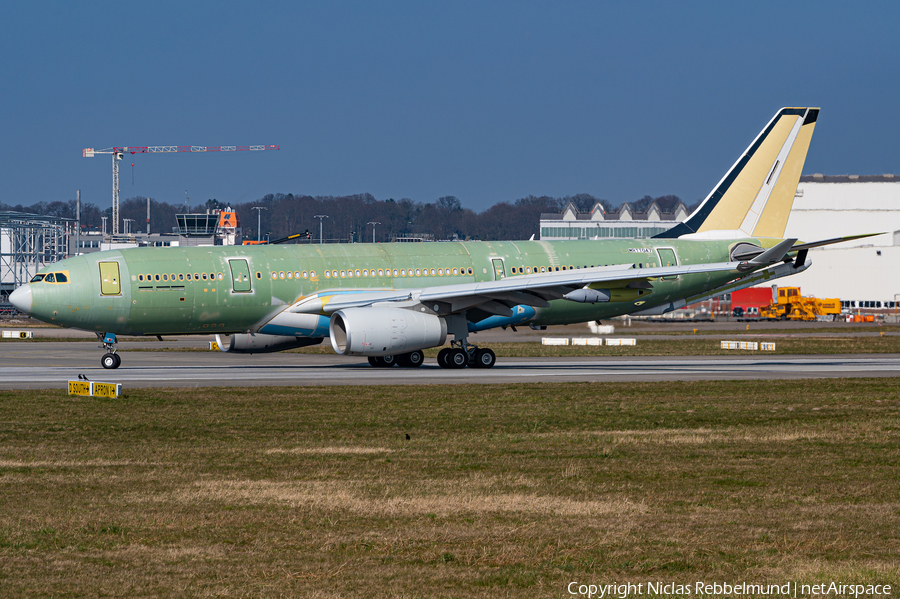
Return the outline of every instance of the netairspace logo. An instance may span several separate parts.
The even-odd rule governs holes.
[[[872,597],[889,596],[892,590],[892,585],[876,585],[850,584],[839,582],[798,585],[795,581],[784,584],[755,584],[743,582],[735,584],[722,582],[709,583],[700,581],[692,585],[667,582],[590,584],[573,581],[567,585],[568,595],[583,597],[590,599],[624,599],[646,595],[705,596],[742,596],[805,597],[809,596]]]

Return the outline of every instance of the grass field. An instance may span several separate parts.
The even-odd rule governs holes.
[[[387,388],[380,387],[136,390],[117,400],[68,397],[57,391],[0,392],[0,597],[68,596],[569,597],[567,583],[742,581],[762,583],[877,582],[900,586],[900,388],[892,379],[621,384],[557,384]]]

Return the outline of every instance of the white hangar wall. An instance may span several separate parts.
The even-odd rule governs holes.
[[[800,286],[803,294],[824,298],[829,297],[859,301],[893,301],[900,298],[900,178],[892,175],[868,176],[845,175],[841,176],[812,175],[801,178],[785,233],[785,237],[796,237],[803,241],[813,241],[856,234],[882,232],[887,234],[809,251],[812,265],[806,272],[779,281],[781,285]]]

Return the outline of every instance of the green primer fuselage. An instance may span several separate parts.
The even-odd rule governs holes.
[[[475,242],[139,248],[107,251],[70,258],[47,267],[42,272],[68,272],[68,284],[31,283],[33,296],[32,316],[65,327],[120,334],[175,334],[232,333],[253,330],[301,297],[332,290],[418,289],[444,285],[488,281],[527,273],[631,263],[638,267],[665,266],[666,248],[674,250],[678,266],[729,261],[729,250],[741,241],[770,246],[774,241],[757,239],[702,241],[648,239],[644,240]],[[735,278],[735,272],[718,272],[652,280],[652,293],[635,300],[590,304],[554,299],[547,308],[537,308],[530,324],[543,325],[583,322],[635,312],[711,290]],[[101,294],[101,263],[117,262],[121,279],[118,295]],[[249,282],[240,272],[245,260]]]

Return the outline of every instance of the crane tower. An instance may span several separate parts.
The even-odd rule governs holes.
[[[125,153],[136,154],[170,153],[179,152],[223,152],[280,150],[279,145],[247,145],[243,146],[147,146],[115,147],[99,150],[88,148],[83,149],[83,157],[93,157],[99,154],[112,155],[112,234],[116,236],[119,232],[119,162]]]

